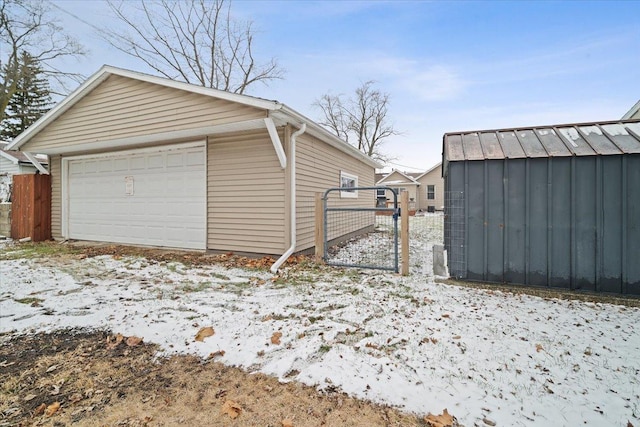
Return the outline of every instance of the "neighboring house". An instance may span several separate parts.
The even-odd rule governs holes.
[[[378,180],[376,185],[382,185],[391,187],[400,191],[406,190],[409,194],[410,206],[412,210],[429,212],[440,211],[444,209],[444,181],[442,177],[442,173],[441,162],[424,172],[416,173],[401,172],[395,169],[390,173]]]
[[[281,103],[188,84],[109,66],[105,66],[11,143],[11,149],[49,154],[52,180],[52,233],[55,239],[74,239],[254,254],[280,255],[284,252],[305,250],[314,247],[314,195],[328,188],[340,186],[373,186],[377,163],[314,122]],[[346,189],[341,202],[370,207],[370,200]],[[371,225],[357,223],[340,232],[350,233]]]
[[[432,212],[435,211],[442,211],[444,208],[445,193],[444,192],[444,181],[442,175],[442,163],[438,163],[428,170],[414,179],[420,184],[420,189],[418,201],[418,209],[422,211]]]
[[[5,149],[9,143],[4,143],[0,142],[0,175],[32,174],[36,173],[38,170],[34,164],[25,156],[25,154],[19,151],[8,151]],[[47,156],[41,155],[35,155],[36,159],[46,168],[48,164]]]
[[[27,158],[23,152],[15,151],[9,151],[5,150],[8,143],[0,142],[0,203],[4,203],[9,202],[11,197],[12,175],[29,174],[33,174],[39,171],[35,165]],[[46,171],[48,164],[47,157],[42,155],[34,155],[35,159],[39,162],[41,167]]]
[[[640,119],[640,99],[622,118],[622,120],[636,119]]]
[[[393,168],[392,172],[380,179],[376,184],[376,186],[386,186],[397,190],[399,196],[400,192],[407,191],[409,195],[409,205],[411,210],[416,210],[418,205],[417,200],[419,189],[418,191],[419,184],[412,176],[394,169]],[[390,195],[386,195],[387,201],[392,203],[394,198]],[[375,195],[379,200],[382,196],[382,189],[379,195]]]
[[[443,136],[443,168],[446,192],[451,192],[445,203],[445,242],[450,276],[470,280],[513,283],[567,289],[640,295],[640,133],[640,119],[630,120],[449,133]]]

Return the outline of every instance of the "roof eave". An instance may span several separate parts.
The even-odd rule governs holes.
[[[307,124],[307,133],[314,136],[343,152],[361,161],[374,168],[383,168],[381,164],[341,139],[331,133],[323,127],[307,117],[289,107],[284,104],[280,104],[279,110],[299,125],[303,122]]]

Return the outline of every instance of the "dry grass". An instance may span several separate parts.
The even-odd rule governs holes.
[[[425,425],[424,420],[389,408],[354,399],[339,392],[321,393],[310,387],[295,383],[280,383],[277,379],[260,374],[253,374],[212,361],[206,361],[190,356],[176,356],[160,361],[155,360],[156,346],[145,344],[129,347],[123,342],[114,347],[108,345],[106,332],[83,332],[67,330],[46,334],[0,338],[0,426],[233,426],[283,426],[283,421],[289,420],[293,426],[414,426]],[[234,419],[222,410],[224,403],[234,401],[240,408],[239,416]],[[57,401],[61,408],[50,416],[42,412]]]

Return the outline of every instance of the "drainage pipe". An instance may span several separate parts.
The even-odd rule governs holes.
[[[291,246],[287,250],[270,268],[271,272],[275,274],[283,263],[288,259],[295,250],[297,237],[296,230],[296,147],[296,138],[306,131],[306,123],[302,123],[301,128],[292,134],[290,139],[291,145],[289,157],[290,171],[290,234]]]

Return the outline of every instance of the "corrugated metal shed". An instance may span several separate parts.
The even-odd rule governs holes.
[[[445,239],[451,276],[471,280],[509,283],[640,296],[640,158],[640,120],[635,120],[448,133],[443,138],[443,174],[445,181]]]
[[[443,174],[449,161],[559,157],[631,154],[640,153],[640,120],[568,124],[533,127],[448,133],[444,135],[443,148]]]

